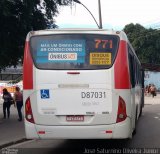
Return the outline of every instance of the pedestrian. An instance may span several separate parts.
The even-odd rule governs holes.
[[[149,84],[148,89],[148,94],[150,97],[151,91],[151,84]]]
[[[148,93],[148,85],[146,85],[145,90],[145,95],[149,94]]]
[[[6,109],[7,111],[7,116],[9,120],[10,116],[10,110],[11,102],[13,99],[11,95],[5,87],[3,90],[3,96],[2,97],[4,101],[3,104],[3,115],[4,115],[3,119],[6,119]]]
[[[150,90],[152,97],[156,96],[156,88],[154,84],[152,84],[150,88]]]
[[[14,94],[14,98],[16,105],[18,113],[19,118],[18,121],[22,121],[22,111],[21,111],[23,104],[23,96],[21,92],[20,93],[20,88],[18,87],[16,87],[16,92]]]

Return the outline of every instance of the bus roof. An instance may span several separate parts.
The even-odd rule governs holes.
[[[85,28],[65,28],[63,29],[48,29],[36,31],[30,31],[27,36],[26,40],[29,41],[29,38],[32,36],[39,35],[43,35],[58,34],[63,34],[72,33],[72,34],[76,33],[80,33],[81,31],[81,33],[98,34],[102,34],[117,35],[122,39],[120,40],[127,40],[128,42],[128,39],[126,35],[123,31],[118,31],[105,29],[101,29]]]

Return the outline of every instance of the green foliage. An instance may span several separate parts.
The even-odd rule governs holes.
[[[53,28],[57,27],[53,18],[55,16],[58,14],[58,7],[62,5],[67,5],[71,3],[71,0],[18,0],[0,0],[0,70],[8,66],[12,66],[12,65],[16,66],[20,61],[22,61],[25,38],[28,32],[32,30],[36,30],[48,28]]]
[[[151,29],[147,29],[142,26],[139,24],[135,24],[135,26],[132,22],[131,24],[125,26],[124,30],[126,33],[130,41],[138,56],[141,62],[144,63],[160,64],[160,30]]]

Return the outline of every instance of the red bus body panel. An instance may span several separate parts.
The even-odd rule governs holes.
[[[24,90],[29,90],[33,89],[33,63],[31,55],[30,50],[29,42],[27,41],[26,40],[24,54],[23,70],[23,86]]]
[[[122,40],[120,42],[118,51],[116,59],[114,65],[114,73],[115,85],[115,89],[130,89],[131,87],[130,82],[128,61],[127,46],[127,42]]]

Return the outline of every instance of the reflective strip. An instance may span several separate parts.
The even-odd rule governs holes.
[[[111,134],[112,132],[112,130],[107,130],[106,132],[107,134]]]
[[[41,134],[45,134],[45,131],[39,131],[36,133]]]

